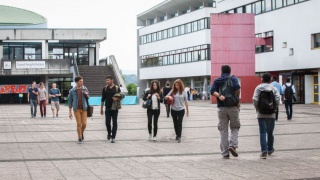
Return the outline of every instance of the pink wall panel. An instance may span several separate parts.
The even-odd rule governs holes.
[[[254,16],[255,15],[247,13],[249,14],[211,14],[211,20],[210,24],[213,25],[234,25],[238,24],[243,25],[254,25]]]
[[[214,52],[216,53],[212,54],[212,58],[215,59],[214,65],[216,63],[222,64],[237,63],[252,63],[252,59],[254,58],[254,53],[253,55],[252,51],[243,51],[237,52],[239,51],[235,51],[232,53],[229,52],[231,51],[216,51]]]
[[[211,33],[215,34],[215,37],[227,38],[230,37],[248,37],[252,38],[255,34],[255,30],[256,29],[252,28],[252,25],[214,25],[214,27],[211,31]],[[242,34],[238,34],[239,31],[243,32]]]
[[[255,46],[255,39],[253,38],[246,38],[248,37],[240,38],[233,38],[235,37],[226,38],[212,37],[211,40],[211,46],[212,50],[217,51],[237,51],[246,50],[244,51],[254,50]]]
[[[221,65],[227,64],[231,66],[232,70],[232,74],[239,77],[244,76],[255,76],[255,51],[254,18],[254,14],[211,14],[211,76],[220,76],[221,72]]]

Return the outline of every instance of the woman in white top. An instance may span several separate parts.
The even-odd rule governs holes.
[[[176,139],[180,144],[181,140],[182,128],[182,123],[185,112],[187,117],[189,116],[187,91],[186,93],[184,90],[184,86],[183,82],[179,79],[177,79],[173,84],[172,91],[170,91],[168,95],[164,98],[167,100],[173,100],[174,102],[171,109],[171,115],[173,119],[174,126],[176,135]]]
[[[152,104],[150,109],[149,107],[147,110],[148,123],[149,139],[150,140],[152,140],[152,117],[153,119],[154,128],[153,137],[153,141],[157,141],[157,137],[158,124],[158,120],[160,113],[160,103],[164,102],[163,101],[163,96],[161,92],[161,87],[160,89],[159,81],[153,80],[155,81],[152,81],[150,90],[146,93],[143,99],[145,102],[147,99],[151,99],[152,100]]]
[[[44,117],[46,117],[46,107],[48,96],[47,90],[45,89],[44,84],[45,83],[41,82],[39,84],[40,88],[38,89],[39,95],[38,104],[40,104],[40,109],[42,119]]]

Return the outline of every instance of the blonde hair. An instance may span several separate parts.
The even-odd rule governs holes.
[[[180,93],[178,94],[182,94],[184,90],[184,84],[181,79],[178,79],[174,81],[172,88],[173,89],[172,93],[175,94],[178,92]],[[177,83],[179,85],[179,89],[176,89],[175,86]]]

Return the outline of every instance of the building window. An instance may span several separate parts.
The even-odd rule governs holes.
[[[295,3],[295,0],[285,0],[287,1],[287,5],[291,5]]]
[[[277,6],[274,8],[279,9],[277,8],[282,8],[283,6],[283,0],[276,0],[275,6]]]
[[[263,43],[261,44],[257,44],[256,47],[256,53],[271,52],[274,50],[273,46],[273,42],[274,36],[273,31],[267,31],[269,32],[261,33],[256,34],[256,37],[259,38],[263,38]],[[264,37],[262,36],[263,34],[264,36]]]
[[[236,12],[239,13],[243,13],[243,7],[240,7],[236,9]]]
[[[252,10],[252,5],[250,4],[248,5],[246,5],[245,8],[245,12],[248,13],[253,13]]]
[[[3,59],[10,59],[21,60],[26,59],[24,60],[33,59],[42,59],[42,43],[3,43]]]
[[[267,12],[272,10],[272,1],[270,0],[265,0],[265,11]]]
[[[141,40],[140,44],[144,44],[153,42],[169,38],[185,34],[198,31],[205,29],[210,29],[209,24],[209,18],[204,18],[193,22],[177,26],[164,30],[149,34],[141,36]]]
[[[312,42],[312,48],[320,48],[320,33],[316,34],[313,34],[312,37],[313,44]]]
[[[181,25],[180,28],[180,33],[181,35],[185,34],[185,25]]]
[[[262,12],[262,3],[260,0],[258,3],[257,1],[254,5],[255,10],[255,14],[261,14]]]

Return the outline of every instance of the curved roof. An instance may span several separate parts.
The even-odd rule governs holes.
[[[23,9],[8,6],[0,5],[0,26],[15,26],[28,25],[32,25],[46,23],[47,21],[48,20],[44,17],[34,12]]]

